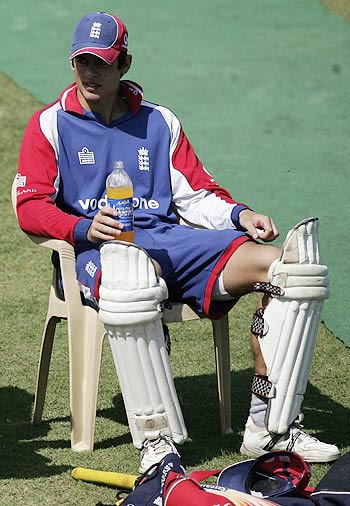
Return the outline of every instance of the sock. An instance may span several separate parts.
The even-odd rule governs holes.
[[[254,424],[259,427],[266,427],[265,421],[265,417],[267,408],[268,400],[253,393],[251,399],[251,403],[250,410],[249,414]]]

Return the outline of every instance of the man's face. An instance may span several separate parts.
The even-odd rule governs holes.
[[[118,60],[111,65],[103,61],[102,59],[87,53],[76,56],[72,62],[72,68],[78,88],[83,98],[92,106],[99,102],[103,102],[114,98],[119,89],[121,75],[128,70],[129,65],[120,70],[118,68]]]

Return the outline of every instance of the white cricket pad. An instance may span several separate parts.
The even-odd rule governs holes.
[[[319,223],[317,218],[309,218],[299,223],[288,233],[282,249],[281,257],[271,265],[269,272],[269,281],[273,287],[279,287],[279,294],[275,295],[263,313],[263,326],[259,335],[259,341],[263,357],[266,363],[269,386],[265,393],[268,398],[268,404],[266,424],[269,432],[281,434],[285,433],[291,424],[299,415],[309,376],[319,323],[324,300],[329,297],[328,276],[328,268],[320,263],[318,228]],[[264,395],[261,391],[254,390],[253,381],[253,392]]]
[[[162,435],[170,436],[175,443],[182,444],[188,436],[174,384],[168,355],[165,344],[162,322],[162,301],[168,297],[167,287],[163,279],[157,277],[153,263],[146,251],[133,244],[120,241],[109,241],[100,246],[102,273],[100,291],[100,309],[99,314],[108,335],[114,361],[120,384],[133,442],[136,447],[141,448],[145,439],[155,439]]]

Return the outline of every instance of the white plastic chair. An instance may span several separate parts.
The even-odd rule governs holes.
[[[43,413],[53,344],[56,326],[62,319],[67,320],[69,359],[70,407],[71,415],[71,447],[75,452],[93,450],[97,399],[104,334],[104,328],[98,316],[97,310],[82,304],[81,294],[76,277],[74,248],[64,241],[25,234],[35,243],[58,253],[64,290],[64,300],[60,297],[57,284],[56,270],[54,267],[50,288],[47,314],[42,337],[33,410],[32,423],[37,424],[41,422]],[[232,433],[231,422],[231,388],[229,331],[228,316],[212,322],[218,391],[221,427],[222,434]],[[164,323],[181,322],[200,318],[187,304],[174,303],[171,308],[164,311]],[[12,187],[12,204],[16,213],[16,177]]]

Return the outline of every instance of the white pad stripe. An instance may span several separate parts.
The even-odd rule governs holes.
[[[112,325],[116,325],[116,315],[117,317],[118,326],[126,326],[144,324],[149,323],[161,318],[161,313],[158,311],[132,312],[122,312],[116,313],[113,311],[104,311],[100,309],[99,314],[100,318],[104,324]]]
[[[294,275],[299,277],[310,276],[326,276],[328,273],[328,267],[324,265],[316,264],[300,264],[282,263],[280,259],[272,263],[272,270],[270,266],[271,276],[273,271],[273,277],[285,272],[288,275]]]
[[[326,275],[324,276],[290,276],[289,274],[288,279],[288,288],[299,287],[328,287],[328,279]]]
[[[113,301],[117,300],[121,302],[128,302],[131,300],[135,302],[147,300],[153,301],[154,299],[158,302],[163,301],[163,294],[159,292],[159,285],[153,287],[134,290],[125,290],[107,289],[101,284],[100,291],[100,297],[105,301]]]
[[[307,287],[309,286],[302,287],[298,287],[285,289],[283,297],[289,300],[293,300],[297,299],[301,301],[306,300],[321,300],[325,299],[329,297],[329,289],[326,287]]]
[[[106,301],[102,301],[102,304],[100,304],[100,309],[106,312],[120,313],[123,314],[126,312],[133,314],[135,313],[135,301],[127,302]],[[137,307],[138,309],[137,313],[144,312],[155,312],[156,316],[152,319],[160,319],[162,316],[162,310],[160,306],[158,311],[158,305],[155,305],[153,301],[145,300],[140,300]],[[119,318],[117,323],[120,323]],[[137,321],[132,323],[138,323]]]
[[[290,425],[299,415],[311,367],[313,352],[324,299],[329,296],[328,279],[328,270],[326,266],[315,263],[320,261],[318,239],[318,220],[313,217],[300,223],[289,232],[282,249],[281,259],[273,263],[269,272],[271,282],[283,288],[284,292],[282,296],[274,297],[264,312],[264,337],[259,339],[261,349],[267,368],[268,380],[272,382],[267,414],[267,427],[270,432],[281,434],[285,433]],[[291,261],[300,262],[292,264]]]

